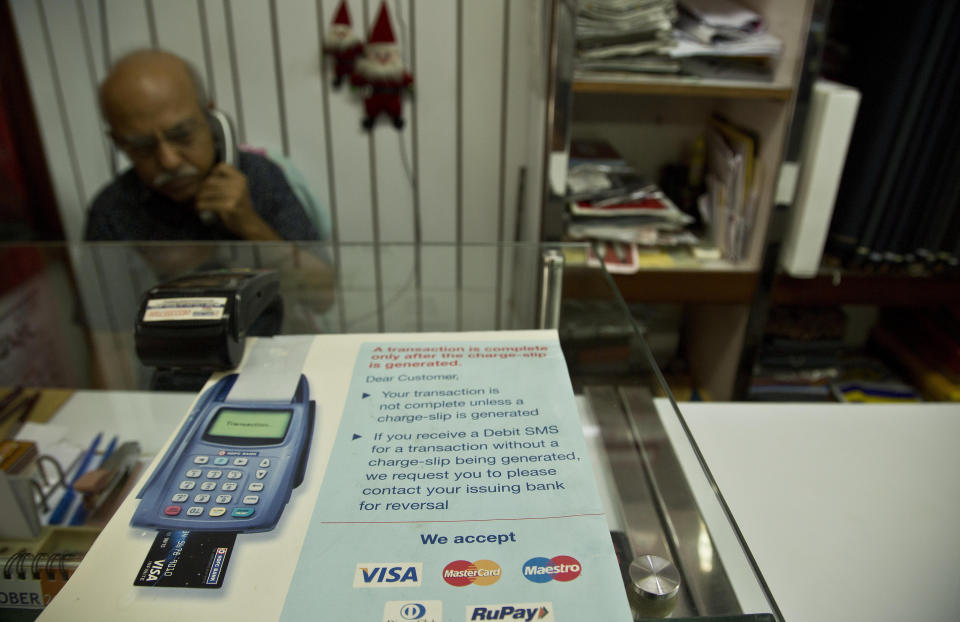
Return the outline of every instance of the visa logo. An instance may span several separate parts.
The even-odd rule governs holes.
[[[164,560],[157,560],[153,561],[148,569],[148,575],[146,578],[147,581],[155,581],[159,579],[163,570],[164,566]]]
[[[364,587],[417,587],[421,586],[422,563],[400,562],[373,562],[357,564],[354,577],[353,587],[357,588]]]

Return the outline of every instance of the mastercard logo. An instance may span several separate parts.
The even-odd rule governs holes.
[[[463,560],[457,560],[447,564],[443,571],[443,579],[450,585],[459,587],[471,584],[480,585],[491,585],[497,582],[502,574],[502,569],[497,563],[490,560],[478,560],[474,562]]]
[[[579,561],[572,557],[563,555],[551,558],[539,557],[532,558],[523,564],[522,573],[525,578],[536,583],[546,583],[554,580],[563,582],[572,581],[580,575],[582,569]]]

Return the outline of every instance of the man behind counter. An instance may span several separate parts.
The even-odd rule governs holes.
[[[217,149],[205,111],[209,106],[197,75],[181,58],[163,51],[145,50],[128,54],[114,65],[100,89],[101,110],[109,125],[111,138],[134,165],[100,191],[89,210],[85,236],[86,240],[249,240],[254,241],[317,240],[317,232],[278,166],[260,156],[240,151],[236,167],[217,161]],[[200,212],[214,213],[216,218],[201,218]]]

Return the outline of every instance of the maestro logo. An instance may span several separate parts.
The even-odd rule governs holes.
[[[546,583],[552,580],[567,582],[575,579],[581,574],[581,566],[578,560],[570,556],[560,555],[552,558],[538,557],[532,558],[523,564],[522,571],[523,576],[534,583]]]
[[[353,587],[357,588],[364,587],[417,587],[421,586],[422,563],[398,562],[357,563],[354,578]]]
[[[482,586],[495,584],[500,578],[503,570],[497,563],[490,560],[478,560],[474,562],[463,560],[457,560],[446,565],[443,571],[443,579],[450,585],[459,587],[473,584]]]

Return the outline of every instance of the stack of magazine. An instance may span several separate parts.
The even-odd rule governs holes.
[[[774,66],[783,49],[781,40],[767,31],[761,15],[730,0],[591,0],[580,3],[576,27],[578,77],[614,72],[633,74],[682,75],[704,78],[765,81],[772,80]]]
[[[753,371],[748,399],[752,401],[823,402],[913,402],[921,400],[917,391],[870,351],[845,342],[848,319],[846,313],[839,307],[813,307],[805,306],[778,306],[771,309],[765,329],[761,348]]]
[[[677,18],[677,10],[674,0],[588,0],[580,3],[576,26],[578,69],[586,71],[644,72],[673,74],[679,72],[680,64],[669,57],[667,53],[673,44],[671,36],[673,25]]]
[[[697,244],[697,237],[685,229],[694,219],[683,212],[654,184],[648,182],[632,168],[610,144],[601,140],[574,140],[571,145],[570,162],[567,179],[567,200],[571,219],[567,235],[574,239],[595,241],[607,268],[613,272],[630,273],[639,270],[639,247],[659,247]]]

